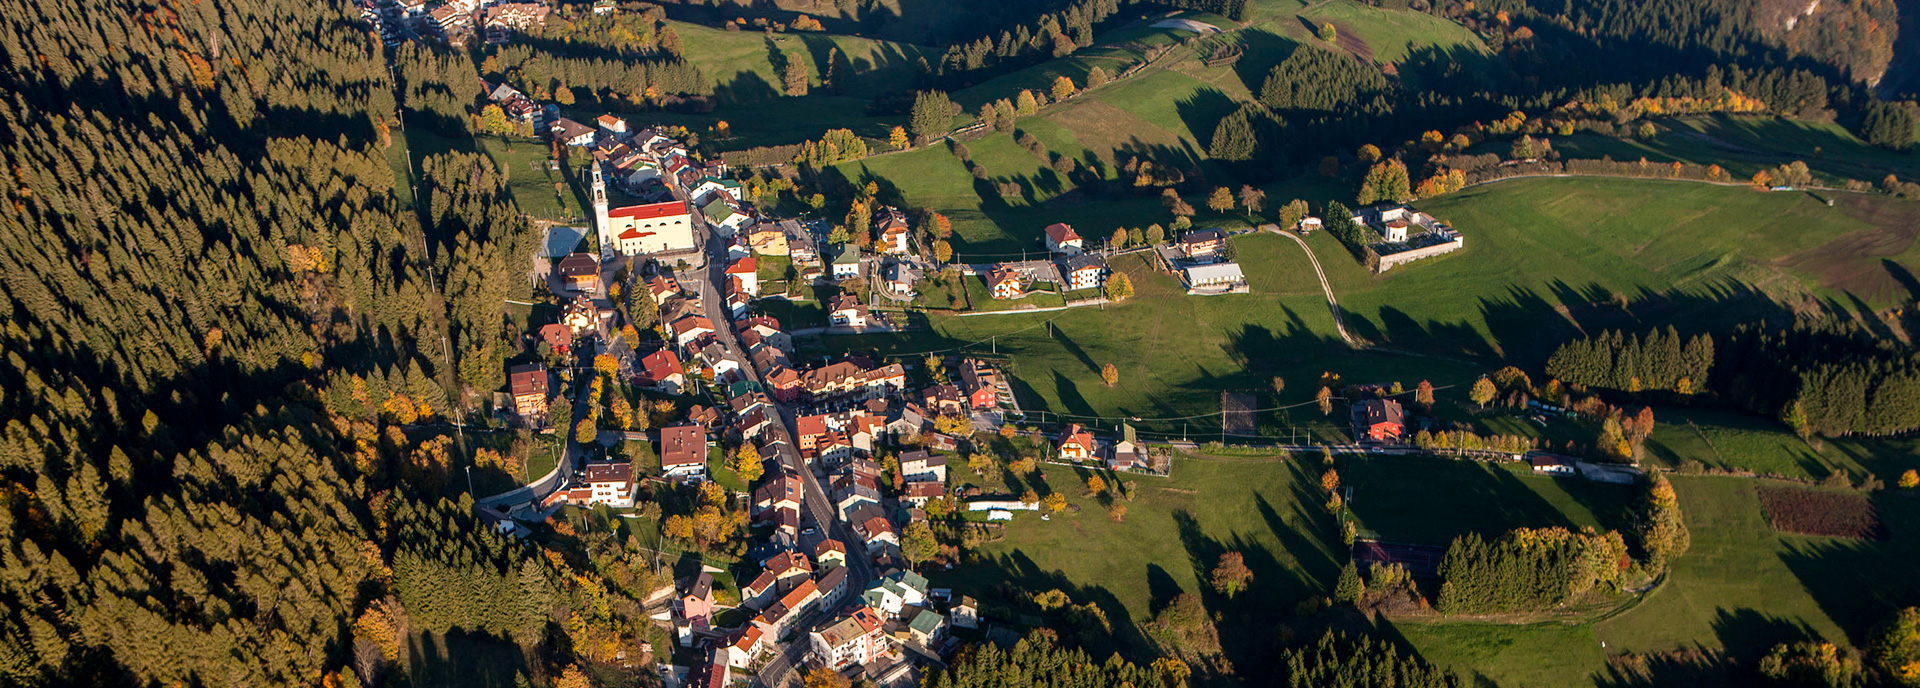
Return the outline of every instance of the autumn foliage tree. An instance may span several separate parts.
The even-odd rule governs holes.
[[[1243,555],[1238,552],[1228,552],[1222,554],[1211,573],[1210,580],[1212,587],[1221,594],[1230,598],[1247,589],[1254,579],[1253,571],[1246,566]]]

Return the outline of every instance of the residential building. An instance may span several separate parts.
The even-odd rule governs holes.
[[[998,373],[976,359],[963,359],[959,371],[962,391],[966,394],[969,405],[976,410],[994,408],[997,403],[999,389],[1003,384]]]
[[[859,607],[810,634],[813,655],[824,667],[837,671],[848,666],[865,664],[885,653],[888,648],[886,636],[881,632],[882,622],[874,611],[864,606]]]
[[[815,545],[813,552],[814,559],[817,567],[823,569],[834,567],[845,567],[847,555],[846,546],[838,540],[830,539],[825,539]]]
[[[591,489],[591,494],[587,500],[588,504],[605,504],[617,508],[628,508],[634,505],[634,487],[635,483],[631,462],[597,462],[587,464],[582,471],[582,478],[585,485]]]
[[[598,307],[592,299],[584,295],[580,295],[568,303],[562,310],[561,323],[571,329],[576,335],[595,330],[605,323],[610,322],[613,316],[613,309]]]
[[[921,271],[908,262],[896,261],[889,264],[887,268],[887,287],[896,295],[910,298],[916,294],[914,286],[922,277]]]
[[[730,281],[738,279],[740,286],[739,291],[756,296],[760,294],[757,274],[758,270],[758,261],[750,255],[735,261],[728,266],[724,273]]]
[[[792,220],[785,220],[778,225],[786,235],[786,240],[790,258],[797,264],[813,264],[820,260],[820,256],[816,240],[812,233],[797,222]]]
[[[774,576],[775,580],[779,581],[797,577],[811,578],[813,573],[813,564],[806,556],[794,551],[784,551],[769,558],[762,563],[766,571]]]
[[[923,647],[930,648],[944,638],[947,626],[947,620],[945,616],[930,609],[921,608],[912,618],[908,625],[908,636],[911,641],[919,644]]]
[[[762,315],[743,319],[737,322],[736,331],[742,333],[750,331],[758,335],[762,343],[779,349],[790,354],[794,352],[791,337],[781,329],[781,324],[774,318]]]
[[[1056,223],[1046,227],[1044,231],[1046,247],[1050,252],[1068,254],[1077,254],[1083,252],[1083,240],[1071,226],[1065,223]]]
[[[1058,456],[1063,459],[1077,461],[1082,461],[1093,457],[1095,448],[1095,442],[1092,434],[1077,423],[1071,423],[1063,430],[1058,441]]]
[[[911,481],[904,483],[901,499],[917,506],[924,506],[928,501],[945,495],[945,486],[942,482],[926,481]]]
[[[509,371],[509,385],[516,413],[523,421],[534,424],[543,424],[548,414],[549,375],[544,366],[539,364],[527,364],[512,367]]]
[[[895,255],[905,255],[909,253],[909,230],[906,216],[900,209],[890,206],[881,206],[874,216],[872,223],[880,238],[875,247],[883,252]]]
[[[691,646],[696,633],[705,631],[710,628],[714,604],[713,589],[713,580],[710,574],[703,571],[679,594],[673,620],[681,646]]]
[[[865,605],[875,610],[884,619],[889,620],[904,617],[909,607],[920,607],[925,605],[929,581],[923,576],[910,570],[902,569],[881,577],[868,585],[861,598]]]
[[[787,234],[779,224],[763,222],[753,226],[747,233],[747,238],[752,251],[760,255],[773,256],[790,256],[790,251]]]
[[[867,326],[870,313],[866,306],[860,303],[857,297],[852,294],[842,294],[832,298],[829,302],[829,314],[830,322],[836,326],[859,328]]]
[[[741,183],[736,180],[707,176],[699,179],[690,187],[686,191],[689,198],[693,199],[695,203],[705,205],[716,199],[723,197],[728,198],[737,203],[745,201]]]
[[[798,508],[804,501],[802,481],[800,477],[787,473],[783,473],[775,477],[764,480],[760,486],[751,492],[755,512],[784,508]]]
[[[801,384],[804,391],[815,399],[825,399],[852,396],[863,398],[872,398],[890,395],[901,389],[905,383],[904,367],[897,363],[875,368],[866,367],[851,361],[841,361],[801,373]]]
[[[685,201],[665,202],[615,208],[608,212],[610,243],[611,249],[622,255],[631,256],[670,251],[688,251],[696,248],[690,211]]]
[[[515,32],[524,31],[530,27],[543,26],[551,9],[547,5],[535,2],[506,2],[488,6],[484,11],[483,23],[486,33],[486,42],[497,45],[506,43]]]
[[[677,346],[685,348],[701,338],[714,332],[713,324],[710,319],[703,316],[691,315],[671,321],[669,329]]]
[[[1080,254],[1066,257],[1059,262],[1059,269],[1067,283],[1066,290],[1097,289],[1103,284],[1103,278],[1108,269],[1105,260],[1097,255]]]
[[[948,619],[954,627],[973,629],[978,627],[978,603],[974,598],[963,596],[960,601],[948,607]]]
[[[985,281],[989,289],[991,297],[995,299],[1011,299],[1020,298],[1024,293],[1024,280],[1020,273],[1002,266],[994,269],[985,276]]]
[[[732,237],[736,231],[753,222],[753,218],[740,203],[721,193],[713,198],[701,208],[702,215],[709,226],[724,237]]]
[[[550,346],[555,353],[566,354],[570,352],[573,341],[572,330],[562,323],[551,323],[541,327],[538,331],[538,335],[542,341]]]
[[[716,652],[716,656],[724,655],[724,660],[727,665],[734,668],[746,668],[767,648],[766,636],[759,627],[748,624],[741,630],[728,637]]]
[[[968,403],[957,386],[950,384],[937,384],[923,390],[922,401],[922,407],[938,416],[963,416],[970,407]]]
[[[696,425],[687,424],[664,427],[660,431],[661,438],[659,452],[663,475],[672,478],[705,479],[708,450],[706,430]]]
[[[899,547],[899,530],[877,505],[865,504],[853,510],[852,517],[847,519],[853,526],[853,530],[862,540],[870,554],[885,550],[888,546]]]
[[[842,280],[861,277],[861,260],[860,249],[852,244],[845,244],[835,257],[831,266],[833,280]]]
[[[1144,448],[1139,446],[1128,440],[1123,439],[1114,443],[1108,450],[1107,465],[1110,470],[1119,471],[1127,471],[1150,467],[1149,458]]]
[[[805,580],[767,607],[753,622],[774,638],[781,638],[791,626],[809,611],[820,598],[821,594],[813,581]]]
[[[900,468],[903,479],[910,482],[917,481],[932,481],[944,484],[947,479],[947,464],[946,457],[942,455],[934,455],[924,450],[912,450],[899,455]]]
[[[1215,229],[1187,231],[1179,239],[1176,246],[1182,254],[1191,260],[1212,260],[1224,255],[1227,237],[1223,231]]]
[[[1391,399],[1370,399],[1353,404],[1352,414],[1356,440],[1386,443],[1399,442],[1404,434],[1404,417],[1402,408],[1399,402]]]
[[[840,566],[822,571],[821,575],[815,580],[816,587],[821,591],[821,597],[820,604],[825,608],[836,608],[849,596],[851,587],[848,582],[849,569],[844,566]]]
[[[637,376],[638,383],[664,393],[677,395],[683,392],[685,385],[685,376],[681,361],[676,353],[670,349],[663,348],[644,357],[641,361],[641,370]]]
[[[681,294],[681,287],[675,278],[663,271],[649,278],[646,282],[647,288],[656,305],[663,305],[670,298]]]
[[[567,118],[559,118],[550,125],[549,130],[552,137],[563,144],[569,146],[591,146],[594,142],[597,130]]]
[[[592,293],[599,291],[600,272],[598,259],[595,255],[584,253],[574,253],[560,260],[556,266],[556,272],[560,275],[563,286],[573,290]]]
[[[608,133],[617,135],[622,134],[626,134],[629,130],[627,122],[623,119],[611,114],[604,114],[596,118],[596,123],[599,129]]]

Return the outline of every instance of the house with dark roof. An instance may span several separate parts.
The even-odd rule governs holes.
[[[1090,254],[1079,254],[1065,257],[1059,261],[1059,269],[1067,283],[1066,290],[1095,289],[1100,287],[1108,270],[1107,262],[1099,256]]]
[[[1391,399],[1370,399],[1354,404],[1351,411],[1355,439],[1362,442],[1395,443],[1401,441],[1405,430],[1403,409],[1399,402]]]
[[[556,140],[567,146],[589,146],[593,144],[597,133],[596,129],[564,117],[556,120],[549,127],[550,134]]]
[[[584,253],[574,253],[560,260],[556,266],[557,273],[561,276],[563,285],[570,289],[591,293],[599,291],[600,278],[599,263],[595,255]]]
[[[511,367],[509,371],[509,387],[514,402],[516,414],[525,422],[536,425],[544,423],[548,412],[549,378],[548,372],[542,364],[528,364]]]

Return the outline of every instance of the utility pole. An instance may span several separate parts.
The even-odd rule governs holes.
[[[471,474],[472,465],[468,465],[465,470],[466,475],[469,482],[469,490],[470,496],[475,496]]]

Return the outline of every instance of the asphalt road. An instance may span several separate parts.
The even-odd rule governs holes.
[[[779,454],[782,465],[802,478],[804,491],[803,527],[815,527],[847,545],[849,573],[846,584],[850,590],[861,590],[874,579],[872,562],[860,540],[854,535],[850,525],[838,519],[834,505],[812,471],[799,456],[794,439],[794,410],[769,397],[781,420],[767,431],[780,442]],[[727,249],[726,241],[697,221],[697,230],[706,237],[709,254],[704,280],[693,274],[681,274],[682,285],[694,285],[710,318],[716,320],[716,334],[728,353],[750,379],[765,384],[738,341],[721,297],[720,285],[726,284]],[[784,645],[755,677],[755,685],[761,688],[778,688],[792,678],[793,669],[805,659],[808,646],[804,635]]]

